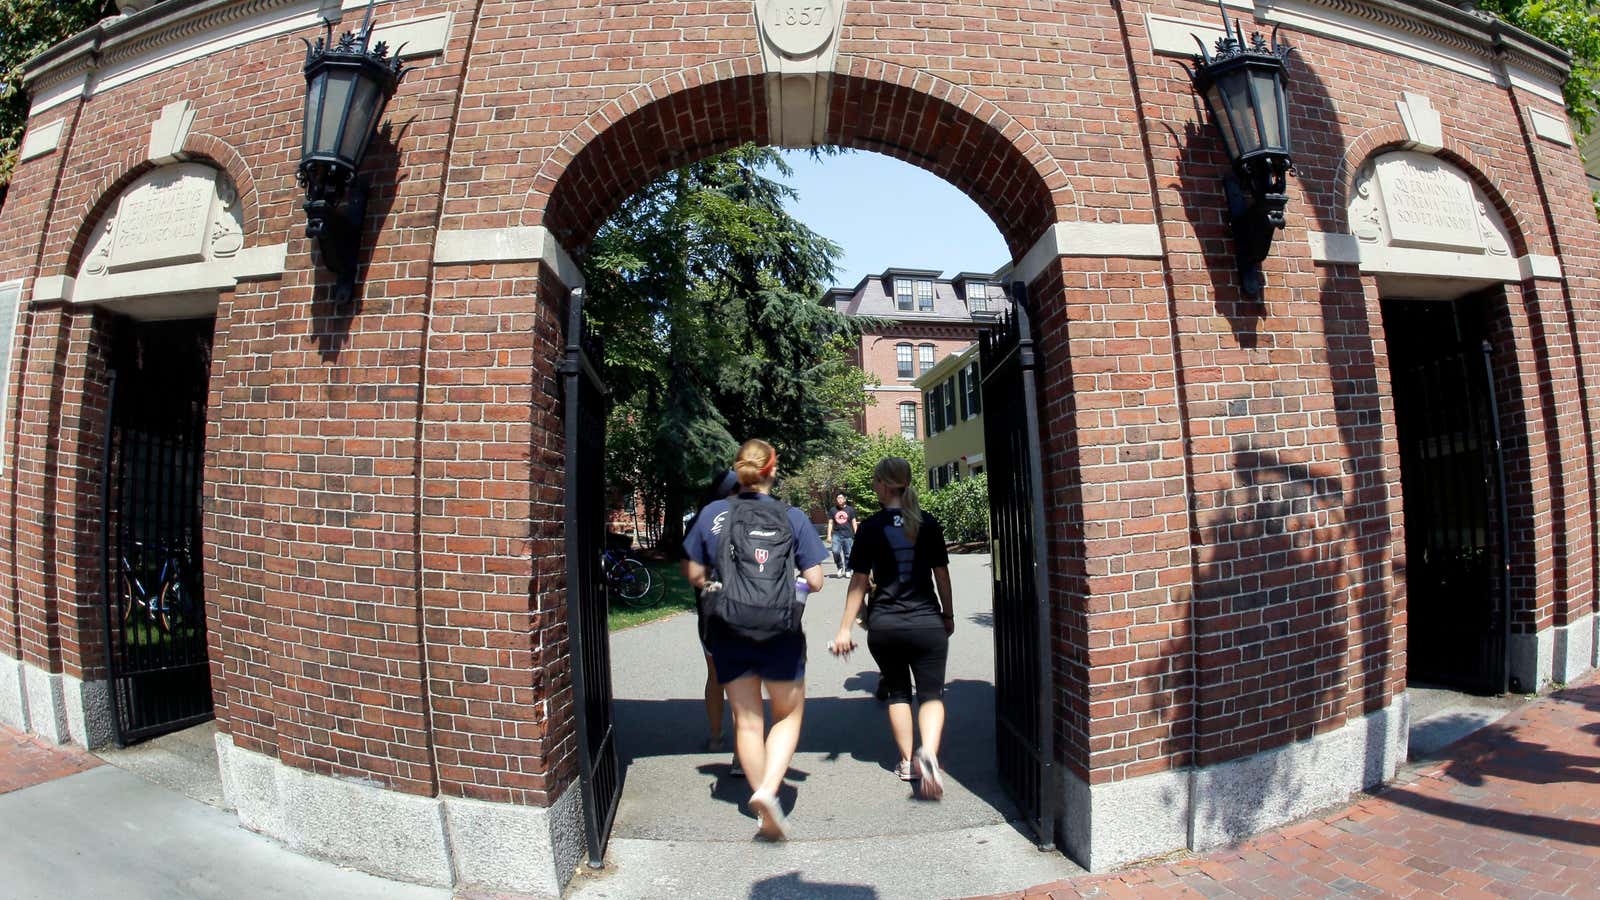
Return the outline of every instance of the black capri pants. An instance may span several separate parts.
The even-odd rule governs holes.
[[[868,632],[868,650],[880,668],[879,696],[889,703],[910,703],[915,682],[915,696],[921,701],[941,699],[943,691],[948,653],[948,637],[942,627],[935,628],[891,629],[871,628]]]

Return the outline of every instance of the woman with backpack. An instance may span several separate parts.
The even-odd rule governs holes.
[[[777,795],[798,743],[804,702],[805,640],[800,628],[804,602],[797,599],[796,571],[809,591],[821,590],[826,549],[805,515],[770,496],[776,479],[777,453],[769,443],[755,438],[742,444],[733,465],[740,484],[739,495],[710,503],[700,513],[684,544],[689,583],[704,594],[707,650],[733,713],[736,752],[752,791],[748,804],[760,821],[760,834],[771,841],[787,838],[787,823]],[[763,687],[771,701],[773,724],[768,733],[762,694]]]
[[[938,801],[943,795],[943,780],[937,759],[946,715],[942,700],[949,638],[954,629],[954,611],[946,548],[940,522],[919,509],[908,460],[889,456],[874,469],[873,487],[882,508],[859,526],[849,566],[853,573],[839,630],[829,649],[834,655],[848,654],[856,646],[850,631],[871,585],[872,593],[867,624],[869,650],[880,669],[879,695],[887,701],[890,729],[901,758],[895,772],[902,781],[916,782],[919,798]],[[919,705],[915,719],[923,741],[913,754],[915,736],[912,709],[913,689]]]
[[[725,692],[717,679],[712,657],[706,643],[707,625],[706,610],[702,591],[696,590],[697,629],[707,671],[704,693],[708,727],[707,751],[722,752],[727,749],[724,737]],[[700,509],[708,507],[712,502],[735,495],[739,488],[738,476],[732,468],[719,472],[701,496]],[[743,772],[735,754],[731,774],[740,777]],[[699,516],[698,510],[686,527],[686,534],[692,532]],[[681,564],[684,577],[688,579],[688,558],[682,555]]]

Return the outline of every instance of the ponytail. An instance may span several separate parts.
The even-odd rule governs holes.
[[[901,497],[901,509],[903,516],[903,528],[909,538],[915,543],[923,518],[915,488],[912,483],[910,462],[902,457],[887,457],[879,462],[874,470],[874,479],[890,489],[899,493]]]

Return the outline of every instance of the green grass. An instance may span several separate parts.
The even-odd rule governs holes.
[[[614,605],[608,616],[608,628],[612,632],[637,626],[685,611],[695,610],[695,594],[682,575],[677,561],[646,561],[654,577],[663,579],[665,588],[656,605],[642,609],[630,609]]]

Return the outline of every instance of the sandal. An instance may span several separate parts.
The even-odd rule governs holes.
[[[761,837],[774,842],[787,840],[788,836],[787,822],[778,800],[774,794],[759,791],[751,795],[748,804],[761,821],[758,833]]]

